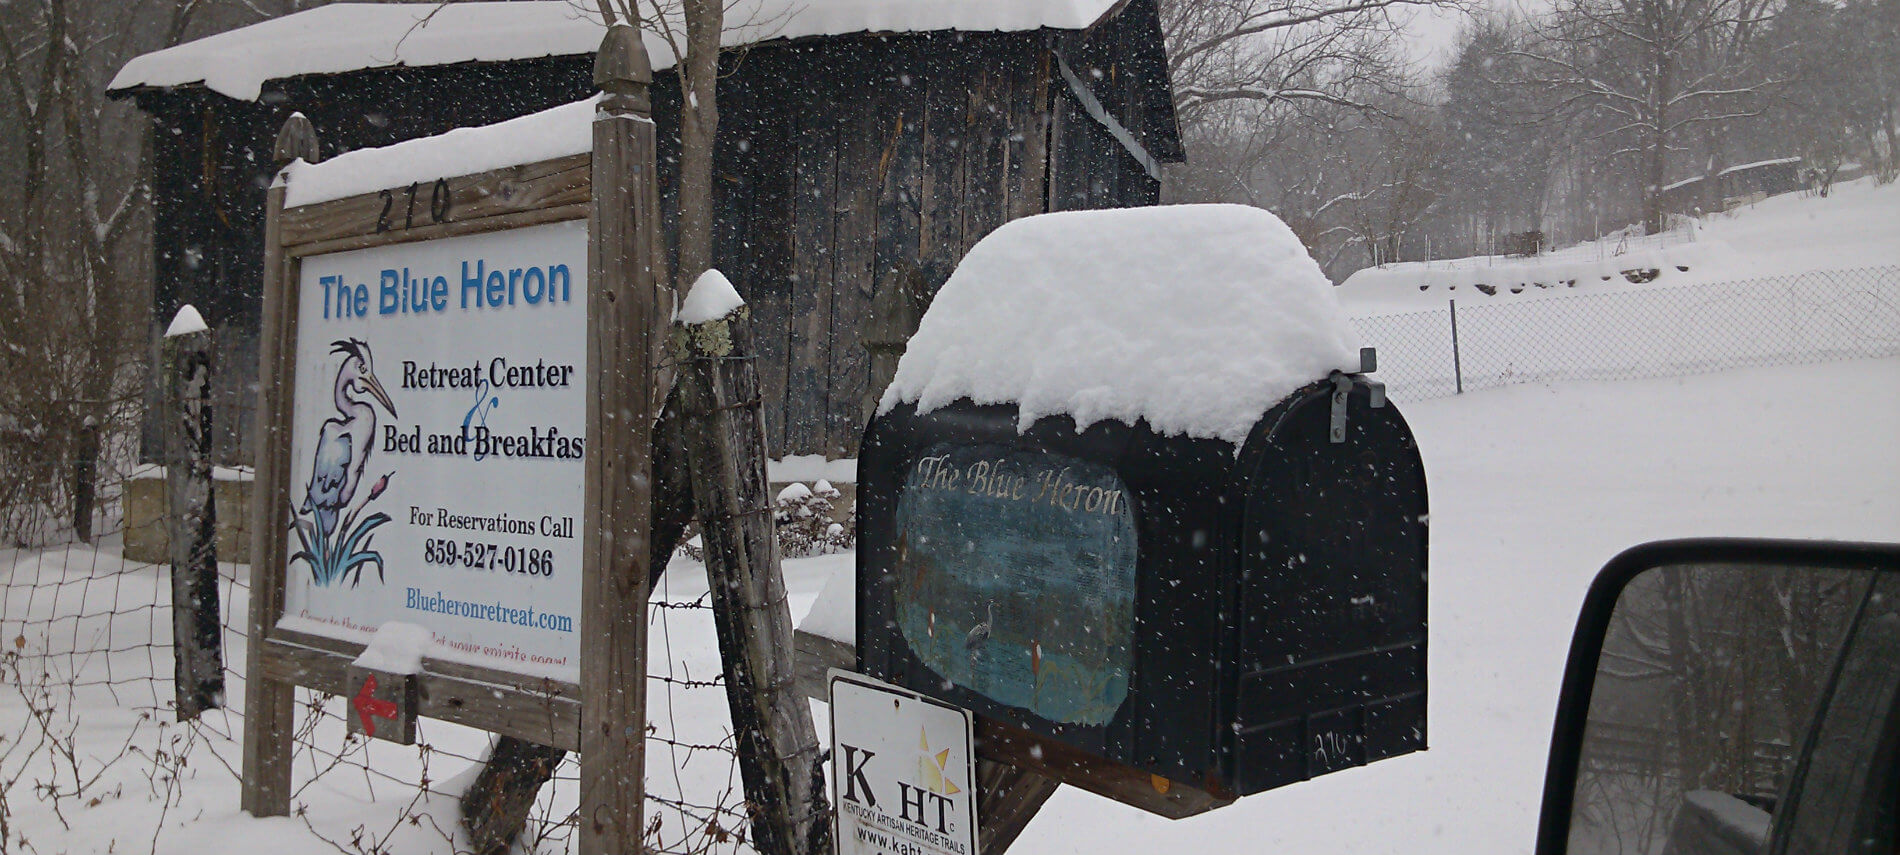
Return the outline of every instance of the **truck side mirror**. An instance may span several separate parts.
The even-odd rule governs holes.
[[[1551,745],[1536,852],[1543,855],[1755,853],[1894,852],[1900,832],[1900,546],[1751,540],[1689,540],[1646,544],[1623,553],[1604,567],[1587,595],[1572,643]]]

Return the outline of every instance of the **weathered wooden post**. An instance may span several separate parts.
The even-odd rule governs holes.
[[[281,816],[289,813],[294,705],[293,683],[270,678],[264,640],[282,615],[285,592],[281,568],[286,562],[287,507],[277,504],[289,481],[289,416],[292,402],[289,366],[295,355],[296,288],[281,236],[286,189],[279,183],[268,190],[265,216],[264,301],[260,333],[259,403],[253,514],[252,582],[248,627],[242,808],[254,816]],[[273,159],[279,170],[298,159],[313,163],[319,159],[315,130],[302,114],[294,114],[285,122],[274,144]]]
[[[485,759],[483,768],[462,796],[462,824],[468,836],[470,849],[476,855],[507,855],[522,831],[540,788],[547,782],[566,755],[564,750],[509,736],[501,736]]]
[[[167,475],[168,530],[172,577],[173,633],[176,714],[179,722],[193,720],[203,711],[223,706],[224,689],[220,607],[217,585],[216,519],[211,460],[213,414],[210,402],[211,336],[203,318],[192,305],[182,307],[166,332],[164,365],[169,381],[167,404],[172,428]]]
[[[602,91],[592,132],[587,409],[592,441],[586,457],[584,520],[595,521],[595,530],[582,533],[581,695],[579,851],[584,855],[633,853],[641,850],[645,721],[646,605],[649,589],[652,436],[665,390],[656,357],[672,313],[671,289],[660,272],[656,145],[648,89],[653,77],[648,55],[635,28],[622,23],[610,27],[597,56],[594,81]]]
[[[831,828],[819,749],[808,703],[795,685],[792,626],[780,564],[766,476],[765,431],[757,370],[752,361],[748,312],[721,273],[710,271],[699,281],[674,334],[685,420],[684,440],[702,536],[738,754],[757,848],[771,855],[823,855],[830,852]],[[727,305],[737,306],[714,317],[696,318],[695,307],[708,297],[700,288],[727,298],[711,301],[717,313]]]
[[[1059,787],[1059,782],[1029,770],[991,759],[979,758],[977,762],[977,797],[980,822],[978,832],[978,855],[1003,855]]]
[[[462,823],[475,855],[505,855],[524,828],[540,788],[550,780],[566,755],[566,750],[503,734],[498,738],[480,772],[462,796]],[[659,580],[694,514],[685,450],[682,446],[683,419],[679,415],[679,390],[675,388],[654,428],[652,470],[649,587]]]
[[[96,499],[97,477],[97,461],[100,451],[100,427],[93,416],[87,415],[80,419],[77,446],[75,450],[72,473],[72,524],[76,539],[89,544],[92,540],[92,520]]]

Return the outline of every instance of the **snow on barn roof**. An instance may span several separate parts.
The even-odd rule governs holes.
[[[474,61],[503,61],[593,53],[601,42],[605,28],[590,4],[561,0],[471,2],[443,4],[335,3],[215,35],[134,58],[112,79],[108,91],[200,84],[237,100],[257,100],[266,80],[396,66],[432,66]],[[875,32],[1078,30],[1092,26],[1115,8],[1120,0],[740,0],[727,11],[727,47],[771,40]],[[665,41],[649,34],[646,41],[656,71],[671,67],[675,60]]]
[[[1686,178],[1664,185],[1660,190],[1660,192],[1666,193],[1688,185],[1698,183],[1705,180],[1707,176],[1695,176]]]
[[[940,290],[907,347],[879,410],[914,401],[925,412],[965,397],[979,404],[1017,403],[1021,430],[1045,415],[1071,415],[1079,429],[1100,420],[1145,421],[1156,433],[1218,438],[1239,446],[1269,407],[1335,369],[1357,370],[1356,339],[1326,277],[1290,228],[1267,210],[1238,205],[1182,205],[1048,214],[1011,221],[977,242]]]
[[[1719,177],[1764,167],[1788,164],[1799,164],[1803,159],[1798,156],[1758,161],[1726,168],[1715,174]],[[1707,180],[1710,176],[1703,175],[1686,178],[1663,186],[1660,191],[1666,193],[1684,186]]]
[[[1767,166],[1801,163],[1802,157],[1794,156],[1760,161],[1729,167],[1721,171],[1719,175],[1726,175]]]

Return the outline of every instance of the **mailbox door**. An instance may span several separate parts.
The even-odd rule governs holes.
[[[1240,529],[1242,565],[1235,639],[1236,683],[1228,716],[1234,788],[1245,795],[1425,747],[1427,500],[1423,467],[1414,438],[1394,405],[1372,408],[1368,385],[1360,378],[1349,393],[1346,442],[1331,442],[1332,385],[1323,383],[1282,403],[1262,421],[1241,457],[1244,480],[1235,485],[1244,512]]]
[[[1128,440],[1126,426],[1102,425],[1083,433],[1017,434],[1014,408],[959,403],[919,416],[907,405],[875,419],[861,448],[859,496],[859,653],[862,672],[1104,756],[1115,756],[1127,740],[1126,701],[1135,667],[1133,637],[1137,602],[1135,498],[1106,462],[1118,459]]]
[[[1215,441],[1157,437],[1144,427],[1101,421],[1078,433],[1068,417],[1044,418],[1023,433],[1016,430],[1016,408],[959,402],[922,416],[906,405],[877,418],[867,432],[860,459],[858,581],[860,670],[867,674],[1156,774],[1201,786],[1218,773],[1214,694],[1220,684],[1218,655],[1226,634],[1221,602],[1231,588],[1219,550],[1220,485],[1231,479],[1232,446]]]

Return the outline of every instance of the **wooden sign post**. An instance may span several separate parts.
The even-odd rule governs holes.
[[[268,196],[252,591],[247,676],[243,808],[258,817],[288,814],[295,686],[346,698],[353,729],[378,739],[412,740],[417,717],[451,721],[540,746],[581,753],[580,853],[637,852],[642,830],[646,602],[650,568],[651,434],[670,379],[658,367],[674,300],[659,255],[655,140],[647,92],[652,70],[632,27],[611,27],[599,54],[592,152],[292,206],[286,200],[303,167],[287,170]],[[279,136],[277,161],[316,163],[316,136],[302,116],[293,116]]]
[[[648,89],[653,76],[646,51],[635,29],[623,23],[610,27],[596,62],[595,83],[603,92],[594,125],[588,346],[590,373],[587,406],[595,444],[586,468],[587,545],[583,553],[585,593],[583,614],[580,846],[581,854],[634,852],[640,850],[644,760],[646,607],[648,584],[653,429],[667,390],[656,368],[673,307],[668,278],[660,274],[655,132]]]
[[[253,544],[246,676],[242,808],[257,817],[289,814],[295,682],[271,677],[270,635],[283,613],[287,532],[276,515],[288,506],[289,402],[287,356],[294,355],[295,301],[290,298],[295,288],[294,259],[286,255],[283,230],[286,187],[279,183],[267,190],[265,247],[257,422],[260,426],[254,478]],[[319,158],[314,130],[302,114],[292,114],[277,137],[272,157],[280,169],[298,160],[314,164]]]

